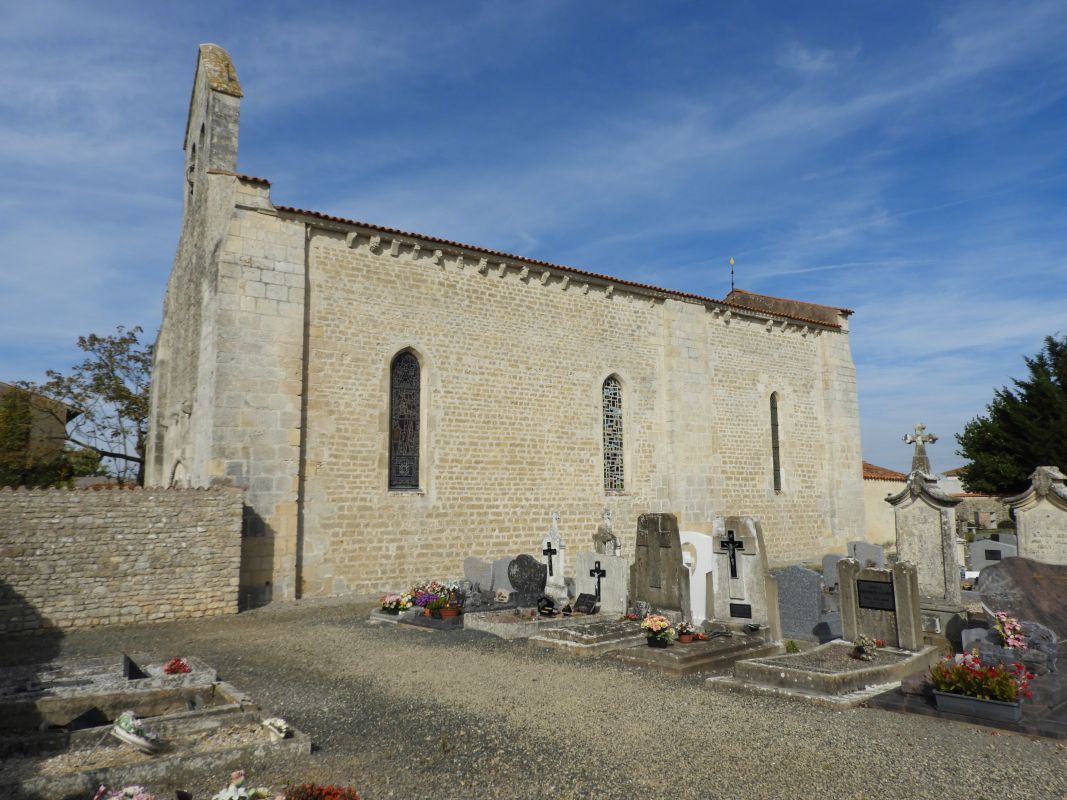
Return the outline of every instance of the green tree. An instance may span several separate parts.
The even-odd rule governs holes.
[[[1050,336],[1045,338],[1043,350],[1032,358],[1023,357],[1030,372],[1026,379],[1012,379],[1013,387],[997,389],[985,415],[973,419],[956,438],[960,447],[957,453],[970,461],[960,474],[967,491],[1001,494],[1020,492],[1027,487],[1029,476],[1038,465],[1054,465],[1067,469],[1067,335],[1060,339]]]
[[[25,384],[29,388],[80,412],[66,426],[67,443],[105,460],[108,472],[121,481],[144,483],[144,455],[149,415],[149,389],[153,347],[138,340],[143,329],[118,326],[114,335],[104,336],[92,334],[78,338],[78,346],[87,356],[66,374],[51,370],[46,373],[48,380],[40,385]]]

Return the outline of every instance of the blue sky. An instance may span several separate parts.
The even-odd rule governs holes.
[[[166,12],[149,3],[9,3],[0,12],[0,253],[0,380],[41,378],[46,368],[66,369],[77,359],[76,336],[139,324],[154,338],[180,223],[183,131],[197,44],[211,40],[230,50],[243,88],[240,171],[272,179],[274,201],[453,239],[718,298],[729,290],[728,257],[736,257],[739,288],[853,308],[851,345],[858,370],[864,456],[881,465],[906,470],[911,454],[900,438],[919,420],[943,439],[929,448],[935,470],[959,465],[952,436],[990,401],[993,389],[1026,372],[1021,356],[1037,352],[1045,335],[1067,332],[1067,13],[1063,3],[843,3],[497,2],[363,4],[183,3]]]

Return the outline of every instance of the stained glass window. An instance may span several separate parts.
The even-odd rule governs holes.
[[[623,437],[622,390],[619,380],[613,375],[605,380],[602,388],[603,402],[603,439],[604,461],[604,487],[606,491],[622,491],[624,486]]]
[[[410,352],[402,352],[395,357],[391,365],[390,386],[389,489],[394,490],[419,489],[420,368],[417,358]]]
[[[775,392],[770,398],[771,443],[772,447],[772,458],[773,480],[774,490],[779,493],[782,488],[779,440],[779,429],[778,406],[777,396]]]

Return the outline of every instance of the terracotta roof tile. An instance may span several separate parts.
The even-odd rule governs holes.
[[[840,329],[841,325],[817,319],[804,317],[773,310],[756,308],[751,306],[641,283],[591,272],[572,267],[418,233],[401,230],[299,208],[275,205],[277,211],[366,228],[393,235],[413,238],[545,267],[599,280],[616,285],[633,287],[669,296],[684,298],[725,307],[764,314],[833,329]]]
[[[863,460],[863,480],[879,480],[907,482],[907,475],[887,468],[877,466]]]

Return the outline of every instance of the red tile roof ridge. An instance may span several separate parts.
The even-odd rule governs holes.
[[[564,271],[614,284],[633,287],[676,297],[680,297],[756,313],[762,316],[778,317],[832,329],[841,329],[840,325],[794,315],[760,309],[678,290],[669,289],[592,272],[569,266],[432,236],[341,217],[311,210],[279,205],[274,205],[277,211],[297,215],[303,215],[334,222],[359,226],[389,234],[414,238],[446,245]]]
[[[882,467],[863,461],[862,464],[864,480],[883,480],[907,482],[907,475],[887,468]]]
[[[206,173],[212,174],[229,176],[238,178],[239,180],[271,186],[271,181],[265,178],[247,175],[227,170],[209,169]]]
[[[731,290],[734,293],[745,294],[783,302],[803,302],[804,304],[842,313],[846,315],[851,315],[855,313],[853,310],[843,307],[829,306],[822,304],[777,297],[760,293],[756,293],[741,289],[735,288]]]

